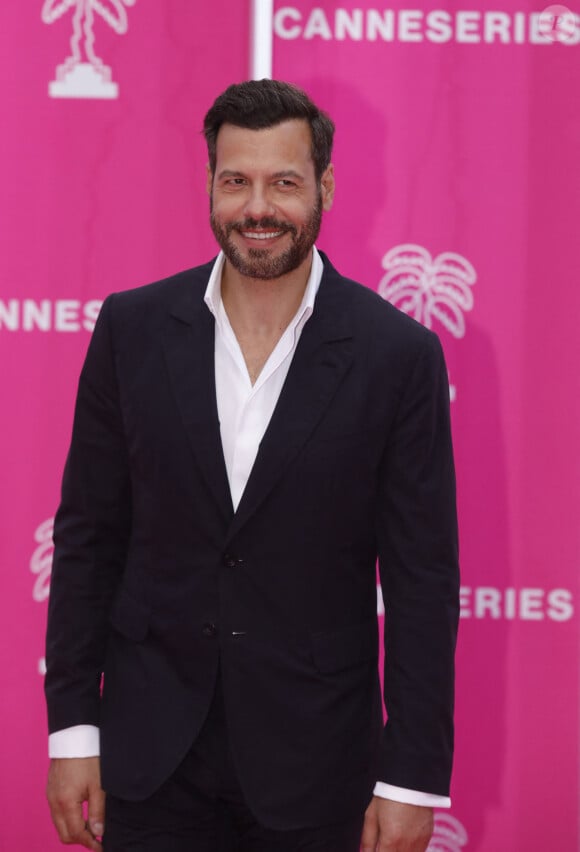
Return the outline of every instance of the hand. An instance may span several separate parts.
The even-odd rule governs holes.
[[[52,759],[50,764],[47,787],[47,796],[53,821],[61,841],[65,844],[78,844],[96,852],[102,852],[102,844],[96,839],[102,837],[104,830],[105,795],[100,784],[100,762],[98,757],[80,758]],[[83,813],[83,804],[86,800],[88,805],[86,822]]]
[[[366,812],[361,841],[361,852],[426,852],[433,830],[433,808],[402,803],[374,796]]]

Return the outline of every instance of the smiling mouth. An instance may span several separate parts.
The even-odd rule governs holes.
[[[258,232],[254,231],[241,231],[241,233],[244,238],[258,240],[265,240],[275,238],[281,236],[285,231],[274,231],[268,232],[262,231]]]

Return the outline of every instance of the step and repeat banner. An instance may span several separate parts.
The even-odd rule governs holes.
[[[456,3],[395,4],[274,3],[274,75],[304,87],[336,120],[336,200],[318,241],[341,272],[359,280],[439,334],[448,360],[458,478],[463,581],[457,693],[457,755],[450,812],[439,812],[431,850],[481,852],[578,851],[579,795],[578,606],[580,555],[580,237],[580,9],[501,0],[493,4],[479,0],[459,9]],[[51,529],[68,442],[78,373],[102,300],[111,291],[127,289],[206,260],[216,252],[208,221],[202,117],[217,93],[248,75],[250,4],[213,0],[211,7],[186,0],[32,0],[5,5],[0,40],[3,97],[0,142],[0,358],[2,509],[0,618],[2,624],[0,725],[3,735],[0,775],[0,849],[51,852],[60,848],[45,807],[46,727],[42,690],[43,644],[52,554]]]
[[[448,359],[458,480],[462,597],[457,693],[457,751],[450,814],[439,818],[432,848],[449,852],[570,852],[578,849],[578,582],[580,563],[580,234],[580,9],[547,8],[516,0],[439,3],[303,2],[275,3],[274,76],[287,77],[310,91],[336,119],[336,198],[321,241],[340,271],[362,281],[439,334]]]
[[[209,259],[217,251],[208,223],[208,198],[205,190],[207,153],[201,132],[203,116],[217,94],[232,82],[244,80],[248,75],[249,4],[215,0],[209,5],[188,0],[11,0],[1,4],[0,57],[3,86],[0,147],[0,397],[2,403],[0,465],[2,480],[1,536],[0,659],[2,682],[0,705],[0,850],[8,852],[55,852],[60,848],[44,799],[47,765],[46,716],[42,698],[43,649],[52,553],[52,525],[70,433],[78,375],[101,302],[108,293],[143,284]]]

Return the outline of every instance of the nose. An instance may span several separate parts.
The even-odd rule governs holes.
[[[258,220],[264,217],[272,216],[274,212],[274,208],[270,197],[267,188],[261,185],[253,184],[249,190],[244,208],[245,217]]]

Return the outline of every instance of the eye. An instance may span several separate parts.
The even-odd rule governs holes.
[[[241,186],[245,185],[246,182],[244,178],[238,177],[231,177],[233,178],[229,178],[226,182],[226,185],[231,186]]]
[[[287,179],[280,179],[276,182],[276,186],[283,189],[287,189],[294,188],[296,185],[294,181]]]

